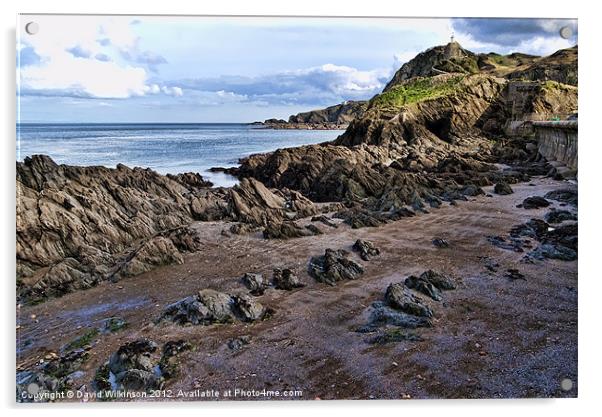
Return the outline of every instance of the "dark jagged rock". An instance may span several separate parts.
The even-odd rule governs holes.
[[[246,322],[250,322],[260,320],[265,316],[266,310],[263,305],[248,296],[243,294],[242,294],[232,296],[233,302],[233,311],[239,319]]]
[[[432,270],[427,270],[420,275],[420,278],[430,281],[436,287],[441,290],[452,290],[456,288],[456,286],[452,280],[446,276],[440,273],[436,272]]]
[[[348,252],[341,250],[326,249],[324,255],[312,257],[309,262],[308,271],[309,275],[318,281],[330,285],[335,286],[338,281],[347,280],[353,280],[358,278],[364,271],[362,266],[348,258]]]
[[[329,218],[324,215],[318,215],[320,216],[316,216],[312,217],[311,221],[314,222],[318,221],[330,227],[334,228],[338,228],[338,227],[337,223],[333,221]]]
[[[545,243],[539,246],[527,256],[540,260],[542,260],[545,258],[552,259],[556,259],[564,261],[573,261],[577,259],[577,251],[568,247],[561,245],[557,245]]]
[[[250,290],[251,294],[256,295],[262,295],[269,286],[269,281],[262,274],[250,273],[244,273],[246,274],[242,277],[242,281],[246,287]]]
[[[548,232],[549,226],[545,221],[538,219],[531,219],[524,224],[514,226],[510,231],[510,236],[515,238],[522,237],[528,237],[533,238],[539,240]]]
[[[89,357],[89,352],[85,349],[75,349],[57,357],[56,357],[47,362],[42,368],[43,372],[44,373],[55,378],[65,378],[78,370]]]
[[[158,366],[162,377],[168,379],[172,378],[179,374],[180,370],[180,364],[178,356],[182,353],[193,349],[192,345],[184,340],[179,340],[175,341],[168,341],[163,347],[163,352]]]
[[[287,190],[272,192],[261,182],[253,178],[243,178],[239,184],[230,190],[229,201],[229,210],[232,214],[235,220],[254,226],[267,226],[271,224],[281,224],[285,221],[306,217],[312,215],[317,214],[318,210],[312,202],[296,191]]]
[[[314,235],[320,235],[324,233],[323,231],[313,224],[309,224],[304,227],[307,229]]]
[[[178,324],[183,324],[190,323],[194,325],[206,325],[216,323],[228,323],[233,321],[234,316],[232,310],[232,300],[231,295],[207,289],[201,291],[196,295],[187,297],[172,304],[166,307],[160,319],[161,320],[168,320]]]
[[[407,287],[423,293],[436,301],[442,301],[442,295],[441,291],[455,289],[454,283],[447,277],[432,270],[429,270],[424,272],[418,277],[412,275],[405,279],[404,283]]]
[[[115,383],[121,386],[126,390],[139,391],[146,391],[155,389],[159,389],[163,386],[164,382],[163,378],[155,374],[154,369],[156,364],[152,357],[158,348],[157,344],[147,339],[141,339],[127,343],[119,348],[110,358],[108,366],[110,371],[115,376]]]
[[[16,375],[17,395],[16,400],[19,402],[50,401],[50,397],[45,398],[41,395],[60,393],[73,388],[73,376],[79,371],[82,366],[89,358],[89,352],[85,349],[74,349],[60,356],[53,354],[47,356],[44,361],[29,369],[23,370],[19,370]],[[29,389],[33,383],[41,399],[37,400],[27,394],[35,394]]]
[[[524,252],[523,245],[524,242],[521,240],[516,238],[512,238],[507,239],[502,236],[488,236],[487,239],[493,245],[502,249],[509,250],[520,253]]]
[[[249,344],[251,340],[250,336],[243,336],[229,340],[227,344],[230,350],[236,351],[241,350],[244,346]]]
[[[199,291],[197,295],[187,297],[166,307],[158,321],[168,320],[181,325],[189,323],[195,325],[210,325],[216,323],[230,323],[237,319],[244,321],[253,321],[263,319],[268,311],[261,304],[244,294],[238,294],[232,295],[208,289]]]
[[[353,250],[358,252],[361,258],[365,261],[369,261],[373,257],[380,255],[380,250],[375,246],[373,242],[365,240],[357,239],[353,246]]]
[[[576,223],[564,224],[554,228],[544,221],[539,219],[531,219],[524,224],[514,226],[510,232],[510,242],[501,236],[489,237],[489,241],[499,247],[516,251],[517,252],[522,252],[524,247],[530,247],[527,240],[520,237],[525,237],[539,242],[539,246],[526,255],[524,260],[531,263],[533,260],[556,259],[567,261],[572,261],[577,259],[578,240],[578,227]]]
[[[413,329],[421,327],[432,327],[432,323],[430,318],[409,314],[395,309],[388,306],[382,301],[377,301],[372,304],[369,322],[365,325],[359,327],[356,331],[360,333],[366,333],[373,332],[384,326],[391,326],[409,329]]]
[[[301,226],[295,222],[291,221],[285,221],[280,223],[270,223],[264,228],[263,235],[265,239],[288,239],[302,237],[312,236],[323,233],[318,229],[317,231],[306,227]]]
[[[562,202],[577,206],[578,202],[578,194],[576,189],[565,189],[561,190],[556,190],[546,193],[544,198],[548,199]]]
[[[205,188],[212,187],[213,183],[204,179],[199,173],[182,173],[174,175],[168,173],[166,176],[171,179],[187,187],[198,188]]]
[[[382,345],[390,343],[394,343],[404,341],[419,341],[423,339],[416,333],[404,330],[394,328],[392,329],[387,329],[373,337],[368,340],[368,344],[375,344]]]
[[[441,291],[431,282],[429,280],[422,277],[417,277],[412,275],[405,279],[404,283],[406,287],[413,289],[422,293],[428,296],[436,301],[442,301],[442,296]]]
[[[99,167],[81,167],[58,165],[48,157],[37,155],[17,163],[17,273],[19,293],[25,299],[34,300],[91,287],[101,281],[138,273],[168,263],[181,263],[182,257],[179,245],[185,232],[170,234],[169,230],[184,229],[192,220],[189,204],[191,196],[208,190],[200,191],[150,170],[137,168],[131,169],[121,165],[114,169]]]
[[[412,294],[406,286],[400,282],[396,284],[390,284],[386,290],[385,299],[388,305],[394,308],[409,314],[421,317],[425,317],[429,318],[433,316],[432,310],[418,297]]]
[[[287,268],[282,269],[276,268],[273,272],[273,282],[274,286],[278,289],[290,291],[296,288],[300,288],[305,286],[305,284],[301,283],[299,279],[294,270]]]
[[[505,183],[496,183],[494,187],[494,193],[495,193],[499,195],[508,195],[513,193],[513,191],[509,184]]]
[[[435,238],[432,240],[432,244],[437,247],[440,248],[447,248],[449,247],[449,243],[447,240],[440,238]]]
[[[525,276],[517,269],[508,269],[506,275],[508,278],[514,281],[515,280],[526,280]]]
[[[560,244],[575,250],[577,250],[578,242],[578,226],[575,222],[571,224],[567,224],[561,225],[548,231],[544,236],[542,240],[545,243],[551,243]]]
[[[554,224],[560,223],[566,221],[577,221],[577,216],[576,214],[566,210],[559,210],[553,209],[545,215],[544,218],[546,222]]]
[[[525,209],[536,209],[546,207],[548,207],[551,203],[544,198],[539,196],[533,196],[531,197],[527,197],[522,203],[521,207]]]
[[[335,217],[343,219],[345,223],[350,225],[353,229],[357,229],[367,227],[377,227],[383,225],[386,221],[380,216],[378,214],[365,209],[353,208],[355,209],[350,209],[341,211],[335,214]]]

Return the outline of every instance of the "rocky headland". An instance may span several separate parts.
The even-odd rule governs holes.
[[[508,130],[518,122],[577,112],[576,47],[545,58],[516,54],[505,56],[474,54],[453,43],[426,51],[400,68],[383,92],[369,100],[296,116],[284,124],[348,123],[345,132],[332,142],[279,150],[242,159],[239,167],[227,171],[240,179],[238,186],[217,189],[196,173],[163,176],[149,169],[120,167],[113,168],[58,165],[47,156],[35,155],[17,163],[17,305],[18,397],[33,382],[47,391],[72,387],[94,393],[114,389],[145,391],[160,389],[229,388],[234,384],[304,390],[304,398],[419,398],[573,396],[577,393],[561,391],[555,379],[576,378],[577,199],[576,182],[563,177],[537,150],[535,137]],[[548,359],[546,370],[531,360],[534,352]]]

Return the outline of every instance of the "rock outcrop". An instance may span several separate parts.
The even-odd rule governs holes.
[[[20,294],[28,299],[59,295],[78,289],[85,289],[107,279],[115,280],[142,272],[157,266],[173,263],[182,263],[182,253],[198,250],[200,246],[194,232],[186,227],[191,223],[190,197],[195,191],[174,180],[148,169],[130,168],[120,165],[115,169],[100,167],[79,167],[59,165],[46,156],[34,156],[17,163],[17,280]],[[201,185],[195,183],[194,188],[201,189]]]
[[[460,73],[475,73],[479,71],[477,63],[477,55],[461,47],[458,42],[451,42],[446,45],[433,47],[419,54],[414,58],[406,63],[395,73],[393,77],[385,87],[383,91],[385,92],[390,90],[395,86],[406,80],[417,77],[424,77],[442,74],[451,72]]]
[[[392,307],[411,315],[430,318],[433,316],[433,312],[423,301],[423,300],[411,293],[405,285],[401,283],[397,283],[395,284],[390,284],[386,291],[385,298],[386,302]]]
[[[539,80],[549,80],[559,82],[565,84],[576,86],[578,85],[578,46],[560,50],[549,56],[536,60],[525,68],[521,68],[508,74],[507,77],[512,79]]]
[[[289,117],[288,121],[280,119],[268,119],[261,123],[257,123],[273,129],[306,129],[310,130],[317,129],[344,129],[354,119],[361,116],[367,107],[367,101],[345,101],[345,102],[322,109],[313,110],[296,114]]]
[[[282,290],[290,291],[296,288],[301,288],[305,286],[299,279],[295,271],[289,268],[282,269],[278,268],[273,270],[273,283],[275,288]]]
[[[206,188],[210,185],[197,174],[161,175],[149,169],[132,168],[120,165],[115,169],[100,167],[82,167],[59,165],[46,156],[37,155],[17,163],[17,285],[20,298],[25,301],[32,301],[91,287],[105,280],[115,281],[137,275],[163,265],[184,263],[184,254],[202,249],[202,244],[196,231],[191,225],[194,221],[229,220],[239,222],[242,231],[318,214],[318,210],[312,202],[298,192],[289,190],[269,190],[256,179],[246,179],[230,190]]]
[[[337,282],[345,280],[354,280],[363,274],[364,270],[362,266],[354,261],[348,258],[349,253],[343,250],[338,250],[326,249],[324,255],[311,258],[309,263],[308,270],[309,275],[313,277],[316,281],[328,284],[328,285],[335,286]]]
[[[169,321],[177,324],[184,325],[189,323],[195,325],[209,325],[217,323],[230,323],[237,319],[243,321],[254,321],[263,319],[268,310],[261,304],[245,294],[236,294],[232,295],[208,289],[205,289],[194,295],[185,298],[167,306],[158,321]]]
[[[152,356],[157,351],[158,347],[156,343],[147,339],[141,339],[127,343],[119,348],[109,359],[108,367],[109,371],[113,374],[117,385],[128,391],[145,391],[159,389],[163,386],[164,382],[163,378],[157,375],[154,371],[156,364]]]

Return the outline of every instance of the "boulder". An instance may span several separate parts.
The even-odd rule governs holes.
[[[429,318],[433,316],[432,310],[418,297],[412,294],[408,288],[403,283],[398,283],[394,284],[390,284],[386,290],[385,299],[388,305],[405,313],[416,316]]]
[[[357,239],[353,246],[353,250],[358,252],[361,258],[365,261],[369,261],[373,257],[380,255],[380,250],[375,246],[373,242],[365,240]]]
[[[420,275],[420,278],[427,280],[433,284],[437,288],[440,290],[452,290],[456,288],[456,286],[452,280],[448,277],[440,273],[436,272],[432,270],[427,270]]]
[[[560,223],[564,221],[577,221],[577,216],[576,214],[566,210],[559,210],[553,209],[545,215],[544,218],[546,222],[554,224]]]
[[[337,228],[338,227],[337,223],[328,217],[324,215],[318,215],[320,216],[316,216],[312,217],[311,221],[314,222],[320,222],[328,226],[333,228]]]
[[[406,278],[404,282],[405,286],[420,292],[428,296],[436,301],[441,301],[442,299],[441,291],[431,282],[429,280],[422,277],[417,277],[412,275]]]
[[[126,390],[139,391],[145,391],[159,389],[163,386],[163,378],[155,374],[154,369],[156,364],[152,357],[158,348],[157,344],[147,339],[138,339],[121,346],[109,359],[108,368],[115,378],[115,383],[121,386]]]
[[[522,203],[521,207],[525,209],[537,209],[550,206],[550,202],[544,198],[539,196],[530,196],[532,197],[527,197]]]
[[[363,274],[364,270],[362,266],[348,258],[349,252],[342,250],[325,249],[325,255],[312,257],[309,262],[308,271],[309,275],[318,281],[333,286],[339,281],[346,280],[352,280],[356,279]]]
[[[445,248],[449,247],[449,243],[447,240],[440,238],[435,238],[432,240],[432,244],[438,248]]]
[[[172,304],[167,306],[158,321],[170,321],[182,325],[189,323],[195,325],[209,325],[217,323],[230,323],[237,319],[244,321],[252,321],[263,319],[269,311],[252,298],[245,294],[238,294],[232,295],[209,289],[199,291],[197,295],[187,297]]]
[[[246,287],[250,290],[251,294],[256,295],[262,295],[269,286],[268,280],[262,274],[250,273],[245,273],[242,279],[242,281]]]
[[[159,369],[163,378],[169,379],[174,377],[180,373],[180,365],[178,356],[182,353],[193,349],[193,347],[190,343],[183,340],[178,340],[176,341],[168,341],[163,347],[163,352],[159,364]]]
[[[305,284],[301,283],[299,279],[294,270],[287,268],[282,269],[276,268],[273,272],[273,282],[274,286],[278,289],[290,291],[296,288],[300,288],[305,286]]]
[[[187,297],[172,304],[167,306],[159,320],[168,320],[181,325],[189,323],[196,325],[207,325],[215,323],[231,323],[234,317],[232,311],[232,299],[230,295],[209,289],[200,291],[197,295]]]
[[[509,184],[508,184],[504,182],[501,182],[494,185],[494,193],[495,193],[499,195],[508,195],[513,193],[513,191]]]
[[[232,308],[237,317],[241,320],[246,322],[250,322],[259,320],[263,318],[266,312],[266,310],[263,305],[248,296],[249,295],[241,294],[232,296],[233,304]]]
[[[545,194],[545,198],[551,200],[558,201],[576,206],[577,206],[578,202],[578,193],[576,189],[564,189],[558,190],[551,191]]]
[[[285,221],[280,223],[271,223],[267,224],[263,231],[263,235],[265,239],[286,239],[302,237],[311,236],[321,233],[322,232],[318,230],[319,233],[299,225],[293,221]]]

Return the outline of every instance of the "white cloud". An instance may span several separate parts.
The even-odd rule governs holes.
[[[40,29],[36,35],[27,35],[21,26],[17,48],[20,52],[26,46],[31,47],[41,59],[39,64],[18,68],[21,89],[30,93],[34,92],[85,96],[118,99],[162,92],[175,97],[183,96],[182,88],[177,87],[161,88],[155,84],[148,85],[148,72],[145,66],[119,58],[120,54],[128,53],[133,56],[155,56],[149,51],[141,52],[137,50],[138,37],[133,30],[130,17],[80,16],[76,19],[68,16],[47,16],[41,15],[34,18]]]
[[[183,92],[182,88],[178,87],[172,87],[162,86],[161,90],[164,94],[169,95],[176,97],[179,97],[183,96]]]
[[[551,37],[545,37],[539,36],[528,40],[521,42],[517,48],[517,50],[525,53],[544,56],[549,55],[561,49],[568,48],[575,45],[570,40],[564,39],[559,36]]]

